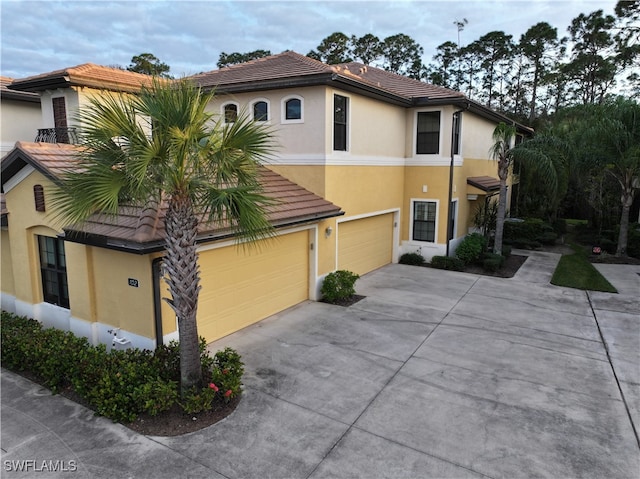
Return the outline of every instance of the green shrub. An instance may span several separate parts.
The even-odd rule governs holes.
[[[416,252],[414,253],[406,253],[402,255],[399,259],[399,264],[415,265],[420,266],[424,264],[425,260],[423,256]]]
[[[558,235],[553,231],[545,231],[538,236],[537,235],[536,240],[544,245],[554,245],[557,239]]]
[[[179,357],[179,344],[175,342],[159,347],[154,351],[135,349],[107,352],[105,345],[91,346],[85,338],[78,338],[69,332],[53,329],[44,329],[38,321],[18,316],[2,311],[0,354],[3,367],[19,371],[27,371],[33,374],[55,393],[63,387],[70,386],[99,414],[117,421],[132,421],[141,413],[155,415],[172,407],[178,401],[180,376]],[[204,383],[202,389],[210,389],[203,397],[201,392],[186,393],[185,405],[190,411],[210,409],[214,400],[225,401],[241,393],[241,381],[244,370],[239,354],[229,347],[212,356],[207,353],[205,340],[200,338],[200,350],[203,369],[203,376],[208,383]],[[215,379],[215,390],[210,386]]]
[[[552,226],[554,231],[560,236],[566,234],[567,232],[567,220],[560,218],[559,218],[554,221]]]
[[[335,302],[340,300],[349,298],[355,294],[354,284],[360,276],[350,271],[342,270],[338,270],[328,274],[324,280],[321,288],[321,292],[323,299],[329,302]]]
[[[505,258],[505,259],[512,255],[512,246],[503,244],[502,249],[502,256],[506,257]]]
[[[487,245],[487,241],[485,237],[477,233],[471,233],[466,236],[457,247],[456,252],[456,257],[461,260],[465,264],[470,264],[478,262],[481,258],[483,253],[485,250]]]
[[[540,219],[534,218],[528,218],[522,221],[505,221],[504,226],[504,239],[514,240],[514,246],[517,240],[525,240],[531,242],[535,241],[540,242],[539,238],[545,233],[549,232],[553,232],[552,226]]]
[[[505,259],[505,257],[501,255],[492,253],[485,253],[483,261],[483,269],[490,272],[495,272],[499,270],[503,266]]]
[[[234,350],[230,348],[226,348],[222,351],[215,353],[213,367],[211,371],[211,381],[220,389],[220,393],[226,401],[240,394],[242,384],[241,380],[244,372],[244,366],[241,360],[241,356]]]
[[[458,258],[445,256],[433,256],[431,262],[431,266],[435,268],[440,269],[458,271],[463,271],[464,267],[464,262]]]

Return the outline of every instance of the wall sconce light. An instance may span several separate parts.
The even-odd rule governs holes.
[[[327,238],[332,234],[333,230],[331,226],[328,226],[325,230],[325,237]]]

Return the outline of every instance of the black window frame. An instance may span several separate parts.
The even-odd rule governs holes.
[[[237,121],[238,115],[238,105],[234,103],[228,103],[223,106],[224,116],[224,123],[233,123]]]
[[[417,241],[433,243],[436,243],[437,210],[438,204],[436,201],[426,200],[413,201],[412,216],[412,240]],[[422,219],[426,216],[419,213],[417,208],[422,205],[427,205],[429,209],[429,205],[433,205],[433,219],[428,219],[430,213],[428,210],[426,215],[427,219]]]
[[[348,97],[342,95],[334,94],[334,118],[333,141],[333,151],[347,151],[348,147],[348,110],[349,106]]]
[[[460,155],[461,147],[461,126],[462,116],[460,112],[453,115],[453,155]]]
[[[285,101],[285,121],[291,121],[302,120],[302,100],[299,98],[290,98]],[[297,109],[293,109],[290,105],[293,105],[293,102],[297,102]]]
[[[42,285],[43,298],[45,302],[69,309],[70,305],[69,300],[66,260],[66,256],[63,239],[41,235],[37,235]]]
[[[259,122],[264,122],[268,121],[269,115],[269,106],[268,102],[263,100],[259,100],[254,103],[252,108],[253,112],[253,117],[254,121]],[[264,107],[264,112],[258,112],[257,109],[259,105]]]
[[[429,111],[425,112],[418,112],[416,118],[416,154],[440,154],[440,148],[441,116],[441,111]],[[421,118],[430,118],[433,120],[437,118],[437,122],[427,123],[421,122]],[[427,128],[423,128],[422,132],[420,127],[429,127]],[[437,124],[437,129],[432,128]]]

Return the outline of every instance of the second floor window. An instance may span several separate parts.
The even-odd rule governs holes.
[[[263,101],[259,101],[253,104],[253,117],[254,121],[268,121],[268,106],[267,102]]]
[[[300,99],[294,98],[286,101],[285,106],[285,120],[300,120],[302,117],[302,104]]]
[[[461,119],[462,121],[461,113],[457,113],[457,114],[453,116],[453,155],[459,155],[461,151],[460,145],[461,141]]]
[[[224,105],[224,115],[225,123],[232,123],[236,121],[237,120],[238,110],[238,106],[232,103]]]
[[[347,125],[348,113],[347,109],[348,105],[348,100],[346,97],[338,95],[334,95],[334,145],[333,149],[337,151],[347,151]]]
[[[440,112],[418,112],[417,119],[416,154],[439,154],[440,132]]]

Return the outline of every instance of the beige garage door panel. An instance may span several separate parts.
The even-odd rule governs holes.
[[[308,299],[309,283],[308,231],[303,231],[281,236],[263,243],[259,250],[253,249],[247,250],[234,246],[203,252],[200,256],[202,287],[199,300],[198,325],[199,334],[209,342],[234,332],[289,307]]]
[[[391,262],[393,249],[393,213],[339,223],[338,228],[338,269],[344,269],[360,274],[364,274]]]

